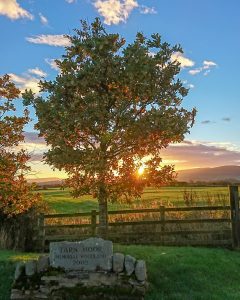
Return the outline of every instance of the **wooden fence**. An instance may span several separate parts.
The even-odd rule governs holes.
[[[208,206],[186,207],[169,207],[161,206],[158,208],[122,210],[108,212],[109,218],[107,238],[120,243],[171,245],[197,245],[220,246],[231,246],[238,247],[240,244],[240,227],[238,187],[232,185],[229,189],[230,206]],[[98,230],[99,226],[98,220],[99,212],[94,210],[88,213],[62,214],[56,214],[40,215],[38,220],[37,233],[38,245],[40,245],[41,249],[45,249],[51,241],[72,240],[81,240],[93,236],[99,236]]]

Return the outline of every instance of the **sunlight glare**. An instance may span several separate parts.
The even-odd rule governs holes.
[[[140,166],[142,167],[139,167],[138,171],[138,175],[142,175],[144,172],[144,168],[145,170],[144,166]]]

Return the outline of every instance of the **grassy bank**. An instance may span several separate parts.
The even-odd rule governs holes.
[[[146,300],[214,300],[234,300],[240,299],[240,287],[239,283],[240,265],[240,252],[223,249],[212,249],[184,247],[180,248],[168,247],[136,246],[126,246],[116,245],[114,251],[120,251],[134,256],[146,260],[148,269],[148,275],[150,283],[150,289],[148,294]],[[19,260],[26,260],[36,256],[36,254],[24,254],[6,251],[0,251],[0,300],[9,300],[9,296],[10,288],[14,271],[14,264]]]
[[[36,258],[39,256],[37,254],[23,253],[16,252],[12,251],[8,251],[0,250],[0,299],[3,300],[9,300],[10,298],[10,291],[14,273],[15,266],[18,261],[25,261],[31,259]]]
[[[141,208],[158,207],[161,205],[167,205],[172,204],[175,206],[183,206],[187,204],[196,205],[219,205],[228,204],[228,187],[195,187],[191,188],[179,187],[162,187],[161,189],[147,188],[140,199],[136,199],[131,202],[131,204],[121,203],[109,203],[109,210],[125,209],[130,208]],[[86,195],[76,199],[72,198],[68,189],[63,190],[56,188],[50,188],[46,190],[40,190],[45,200],[48,204],[50,209],[55,212],[64,213],[89,212],[93,209],[98,209],[97,199],[93,199],[91,195]]]

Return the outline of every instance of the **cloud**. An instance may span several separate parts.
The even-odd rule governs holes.
[[[141,5],[140,8],[140,13],[143,14],[157,14],[157,12],[155,8],[153,7],[148,7],[144,5]]]
[[[230,122],[231,120],[232,119],[228,117],[225,117],[221,119],[226,122]]]
[[[46,58],[45,61],[48,65],[50,65],[51,68],[54,69],[54,70],[59,72],[60,70],[55,61],[55,59],[52,59]]]
[[[226,165],[240,165],[240,149],[233,144],[228,142],[211,142],[191,140],[186,140],[181,143],[174,144],[170,144],[167,148],[162,150],[163,164],[175,164],[177,170],[184,169],[202,167],[214,167]],[[27,149],[31,155],[31,165],[34,171],[38,173],[40,172],[42,177],[55,176],[49,167],[40,163],[43,153],[49,149],[44,139],[39,137],[37,132],[25,132],[25,142],[20,145],[23,148]]]
[[[37,67],[33,69],[28,69],[28,73],[30,73],[37,76],[42,77],[48,76],[47,75],[47,73],[43,71]]]
[[[37,132],[25,132],[24,135],[24,139],[26,143],[31,144],[35,144],[46,145],[46,143],[43,137],[39,137]]]
[[[162,155],[163,159],[169,162],[174,161],[176,162],[176,169],[182,169],[200,167],[214,167],[226,165],[240,165],[240,150],[236,146],[232,144],[227,142],[219,143],[199,141],[184,141],[183,143],[177,144],[172,144],[168,147],[162,151]]]
[[[77,1],[75,0],[66,0],[67,3],[71,4]]]
[[[126,22],[133,9],[137,8],[139,6],[137,1],[135,0],[95,0],[93,4],[95,8],[96,8],[98,12],[104,19],[104,23],[108,25],[114,24],[115,25],[119,24],[121,22]]]
[[[0,15],[3,15],[11,19],[12,20],[14,20],[22,18],[26,18],[31,20],[35,19],[33,18],[35,17],[26,10],[21,7],[20,6],[17,2],[16,0],[0,0]]]
[[[192,69],[194,70],[189,70],[189,74],[194,75],[195,75],[201,72],[203,70],[199,69]]]
[[[195,65],[195,62],[190,59],[186,57],[180,52],[174,52],[176,53],[172,54],[171,59],[172,61],[176,61],[180,63],[182,68],[189,67],[191,67]]]
[[[208,68],[217,66],[217,64],[215,62],[211,61],[204,60],[203,62],[203,66],[205,66],[202,68],[207,69],[208,69]]]
[[[11,78],[15,83],[22,93],[23,91],[24,93],[25,89],[31,89],[33,92],[38,94],[40,90],[38,85],[39,79],[39,78],[34,77],[27,74],[27,75],[20,76],[12,73],[9,74]]]
[[[204,60],[201,67],[195,69],[189,70],[189,74],[191,75],[195,75],[200,73],[203,72],[203,75],[206,76],[209,74],[212,68],[217,66],[217,64],[215,62],[207,60]]]
[[[65,47],[70,45],[71,44],[69,39],[64,35],[40,35],[32,37],[27,37],[26,40],[31,43],[40,44],[44,44],[52,46],[60,46]]]
[[[209,120],[205,120],[200,123],[202,124],[209,124],[213,122]]]
[[[66,178],[67,174],[64,172],[57,171],[53,171],[53,169],[43,161],[43,154],[49,150],[49,146],[47,146],[45,141],[43,137],[38,137],[38,133],[36,132],[26,132],[24,133],[25,139],[25,141],[18,145],[17,149],[23,149],[27,150],[30,155],[30,161],[29,159],[28,164],[31,168],[31,172],[27,174],[27,178],[42,178],[53,177]]]
[[[40,13],[39,14],[40,20],[43,25],[47,25],[48,23],[48,19]]]
[[[30,156],[30,162],[37,162],[42,161],[43,157],[43,155],[49,148],[46,143],[44,139],[45,138],[39,137],[37,132],[25,132],[24,135],[24,142],[21,142],[18,146],[17,148],[22,149],[23,149],[29,152]]]
[[[22,92],[23,92],[27,89],[31,89],[34,93],[39,94],[40,90],[39,85],[39,77],[47,76],[47,73],[36,67],[37,68],[31,69],[27,69],[29,70],[25,73],[21,75],[19,75],[12,73],[9,74],[12,80],[20,90]]]

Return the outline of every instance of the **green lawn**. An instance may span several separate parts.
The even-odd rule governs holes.
[[[203,300],[240,300],[240,286],[239,282],[240,268],[240,251],[232,251],[225,249],[213,249],[201,248],[183,247],[179,248],[175,247],[130,246],[126,246],[116,245],[114,251],[116,252],[120,251],[126,254],[130,254],[140,259],[146,259],[148,271],[148,276],[150,283],[150,290],[145,300]],[[19,260],[26,260],[38,256],[35,254],[23,254],[10,251],[0,251],[0,300],[9,300],[9,293],[14,271],[14,264]]]
[[[150,188],[146,189],[141,199],[136,199],[130,204],[118,204],[120,203],[109,204],[109,210],[133,208],[138,208],[142,207],[146,208],[151,207],[157,207],[161,205],[169,205],[169,203],[179,206],[185,205],[184,196],[184,191],[186,191],[190,196],[191,194],[195,204],[201,205],[206,204],[210,204],[217,205],[228,204],[228,187],[196,187],[192,188],[178,187],[164,187],[160,189]],[[48,188],[50,189],[40,191],[48,204],[52,212],[66,213],[85,212],[91,211],[93,209],[98,209],[97,199],[93,199],[91,195],[87,195],[76,199],[72,198],[68,190],[63,190],[56,188]]]
[[[10,294],[11,286],[13,279],[14,271],[16,262],[24,260],[24,261],[30,259],[38,257],[38,254],[22,253],[12,251],[0,250],[0,299],[3,300],[9,300],[10,298]]]

